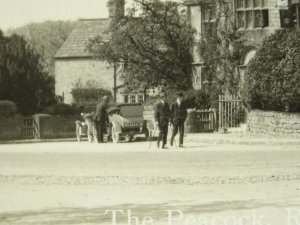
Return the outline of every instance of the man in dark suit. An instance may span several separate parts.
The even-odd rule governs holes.
[[[187,110],[186,106],[183,101],[183,95],[184,94],[180,93],[177,95],[177,99],[176,101],[171,107],[171,122],[173,125],[173,130],[171,140],[171,146],[173,146],[174,139],[179,129],[180,134],[179,147],[183,148],[184,129],[184,125],[187,115]]]
[[[159,130],[159,134],[157,143],[157,147],[159,148],[161,140],[163,141],[162,147],[163,149],[167,149],[166,143],[167,143],[168,126],[170,121],[170,116],[171,114],[169,105],[165,100],[165,95],[164,93],[160,93],[160,96],[158,101],[155,107],[154,113],[154,117],[157,127],[158,125]]]
[[[102,143],[104,142],[103,138],[104,134],[106,131],[106,127],[109,122],[108,113],[107,111],[108,107],[109,100],[108,96],[104,96],[101,103],[97,104],[96,109],[96,111],[94,115],[94,119],[96,127],[98,143]]]

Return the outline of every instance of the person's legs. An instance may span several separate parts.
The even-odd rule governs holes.
[[[163,131],[163,147],[166,145],[167,141],[168,128],[168,124],[166,124],[165,126],[164,124]]]
[[[100,123],[97,121],[95,121],[95,129],[97,138],[97,142],[99,143],[100,133]]]
[[[157,143],[157,147],[159,147],[160,143],[161,139],[162,141],[163,135],[163,127],[160,125],[158,125],[159,131],[158,139]]]
[[[99,128],[98,133],[99,131],[98,138],[98,143],[103,143],[104,141],[103,137],[104,135],[104,127],[105,125],[101,123],[99,123]]]
[[[92,124],[93,134],[93,136],[94,142],[98,143],[98,134],[96,124],[94,121]]]
[[[174,139],[178,132],[178,124],[173,124],[173,130],[170,144],[171,144],[172,147],[173,145]]]
[[[93,130],[92,121],[86,120],[87,127],[87,131],[88,141],[91,142],[93,141]]]
[[[81,140],[80,131],[80,122],[78,121],[76,121],[76,137],[78,142],[82,141]]]
[[[180,138],[179,142],[181,146],[183,145],[184,133],[184,122],[182,122],[181,124],[180,122],[179,129],[180,134]]]

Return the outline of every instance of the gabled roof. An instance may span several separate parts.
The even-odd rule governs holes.
[[[209,4],[214,2],[210,0],[185,0],[183,4],[186,5],[194,5]]]
[[[110,19],[83,19],[79,20],[76,26],[70,34],[65,42],[62,46],[57,52],[55,56],[56,59],[63,58],[79,58],[92,57],[92,54],[87,51],[86,47],[88,40],[97,36],[101,36],[105,40],[109,40],[109,35],[107,31],[109,26]]]

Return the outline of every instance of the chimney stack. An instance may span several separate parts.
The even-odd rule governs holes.
[[[112,18],[116,18],[116,19],[124,17],[125,13],[125,0],[108,0],[107,5],[109,12],[109,17]]]

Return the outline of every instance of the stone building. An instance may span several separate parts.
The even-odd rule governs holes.
[[[128,92],[124,87],[123,82],[118,75],[122,70],[114,68],[114,66],[102,61],[94,59],[92,54],[87,51],[87,44],[90,39],[100,36],[105,41],[109,41],[110,37],[108,30],[111,18],[124,15],[125,5],[125,0],[114,0],[109,2],[108,6],[109,10],[109,18],[99,19],[82,19],[78,21],[77,25],[71,33],[63,45],[58,51],[55,56],[55,94],[63,97],[65,103],[70,104],[74,102],[72,94],[72,90],[76,88],[101,88],[111,91],[117,102],[126,102],[131,103],[144,101],[144,97],[143,92]]]
[[[216,4],[226,4],[229,10],[227,19],[229,23],[233,24],[235,31],[240,33],[246,41],[240,61],[240,71],[242,79],[246,66],[253,57],[265,38],[276,31],[276,30],[291,27],[300,27],[299,4],[299,0],[214,0],[186,0],[184,3],[186,7],[186,12],[188,20],[192,26],[196,31],[195,37],[197,42],[201,40],[201,36],[205,34],[207,26],[216,22]],[[200,90],[203,86],[203,83],[205,79],[205,66],[203,60],[201,60],[201,53],[194,48],[194,60],[193,67],[194,87]]]
[[[112,91],[114,83],[113,79],[114,70],[112,66],[100,61],[94,60],[92,54],[86,50],[86,45],[89,39],[101,34],[103,38],[109,38],[105,33],[109,25],[110,19],[87,19],[83,20],[79,20],[77,25],[71,33],[64,44],[58,51],[55,56],[55,91],[56,95],[62,96],[65,103],[69,104],[73,103],[72,89],[79,88],[84,88],[91,84],[95,87],[104,88]]]

